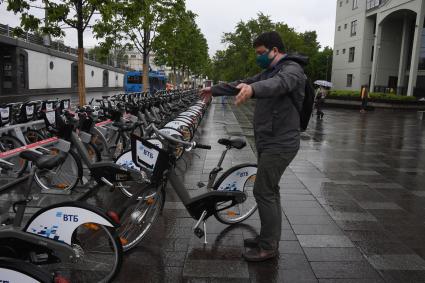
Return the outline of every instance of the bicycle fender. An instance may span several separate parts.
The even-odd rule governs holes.
[[[0,282],[6,282],[15,283],[13,282],[20,283],[34,283],[39,282],[41,283],[41,281],[36,280],[33,278],[21,272],[15,270],[3,268],[0,267]]]
[[[28,222],[24,230],[26,232],[38,235],[47,238],[66,243],[71,245],[72,236],[76,228],[83,224],[92,223],[112,227],[117,227],[117,224],[103,211],[93,206],[79,202],[67,202],[44,208],[34,214]]]
[[[238,191],[243,191],[244,184],[248,181],[248,179],[256,175],[257,171],[257,164],[242,164],[231,168],[224,173],[214,186],[214,190],[222,191],[226,190],[231,191],[240,190]]]

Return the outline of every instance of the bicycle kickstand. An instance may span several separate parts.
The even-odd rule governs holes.
[[[195,235],[199,238],[204,237],[204,244],[207,244],[207,236],[206,221],[204,220],[207,214],[207,212],[208,211],[204,210],[201,215],[201,216],[193,228],[194,232]],[[202,221],[203,225],[203,230],[199,227]]]

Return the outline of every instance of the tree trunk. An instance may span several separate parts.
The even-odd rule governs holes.
[[[77,25],[78,43],[78,85],[79,101],[79,105],[83,107],[86,103],[85,88],[85,72],[84,55],[83,32],[84,32],[83,27],[83,17],[82,0],[78,0],[77,5],[77,17],[78,21]]]
[[[149,91],[149,55],[144,52],[143,57],[143,91]]]
[[[150,40],[150,28],[146,28],[144,29],[143,48],[143,91],[149,91],[149,58],[150,48],[149,44]]]

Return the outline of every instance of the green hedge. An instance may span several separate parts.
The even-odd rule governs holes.
[[[412,96],[403,96],[394,94],[376,93],[369,93],[369,101],[393,101],[408,102],[412,102],[417,101],[416,97]],[[326,97],[326,98],[335,99],[358,100],[360,100],[360,91],[337,90],[332,90]]]

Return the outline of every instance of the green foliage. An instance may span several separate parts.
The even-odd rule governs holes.
[[[403,96],[394,94],[378,93],[369,93],[369,97],[368,100],[371,101],[398,101],[402,102],[406,101],[407,102],[411,101],[412,102],[417,101],[416,97],[412,96]],[[336,99],[359,100],[361,100],[360,95],[360,91],[338,90],[332,90],[325,98]]]
[[[155,60],[157,64],[170,66],[174,71],[179,70],[182,72],[188,71],[196,75],[206,75],[209,62],[207,41],[197,25],[195,21],[196,16],[192,11],[187,11],[184,2],[180,0],[176,4],[175,8],[169,18],[158,27],[158,35],[153,42],[152,46],[156,56]]]
[[[246,22],[241,21],[236,26],[234,32],[224,34],[222,41],[227,45],[227,49],[217,51],[212,60],[211,72],[211,76],[214,81],[231,81],[251,76],[261,71],[255,64],[256,55],[252,46],[253,40],[259,35],[264,32],[274,30],[278,32],[284,41],[286,52],[292,54],[302,54],[310,57],[310,62],[306,69],[306,73],[313,81],[318,79],[331,81],[330,75],[332,56],[332,49],[327,47],[320,51],[320,45],[317,40],[317,35],[315,31],[307,31],[303,33],[296,32],[295,29],[282,22],[275,23],[271,21],[270,17],[260,13],[256,19],[251,19]],[[328,69],[328,75],[326,74]]]

